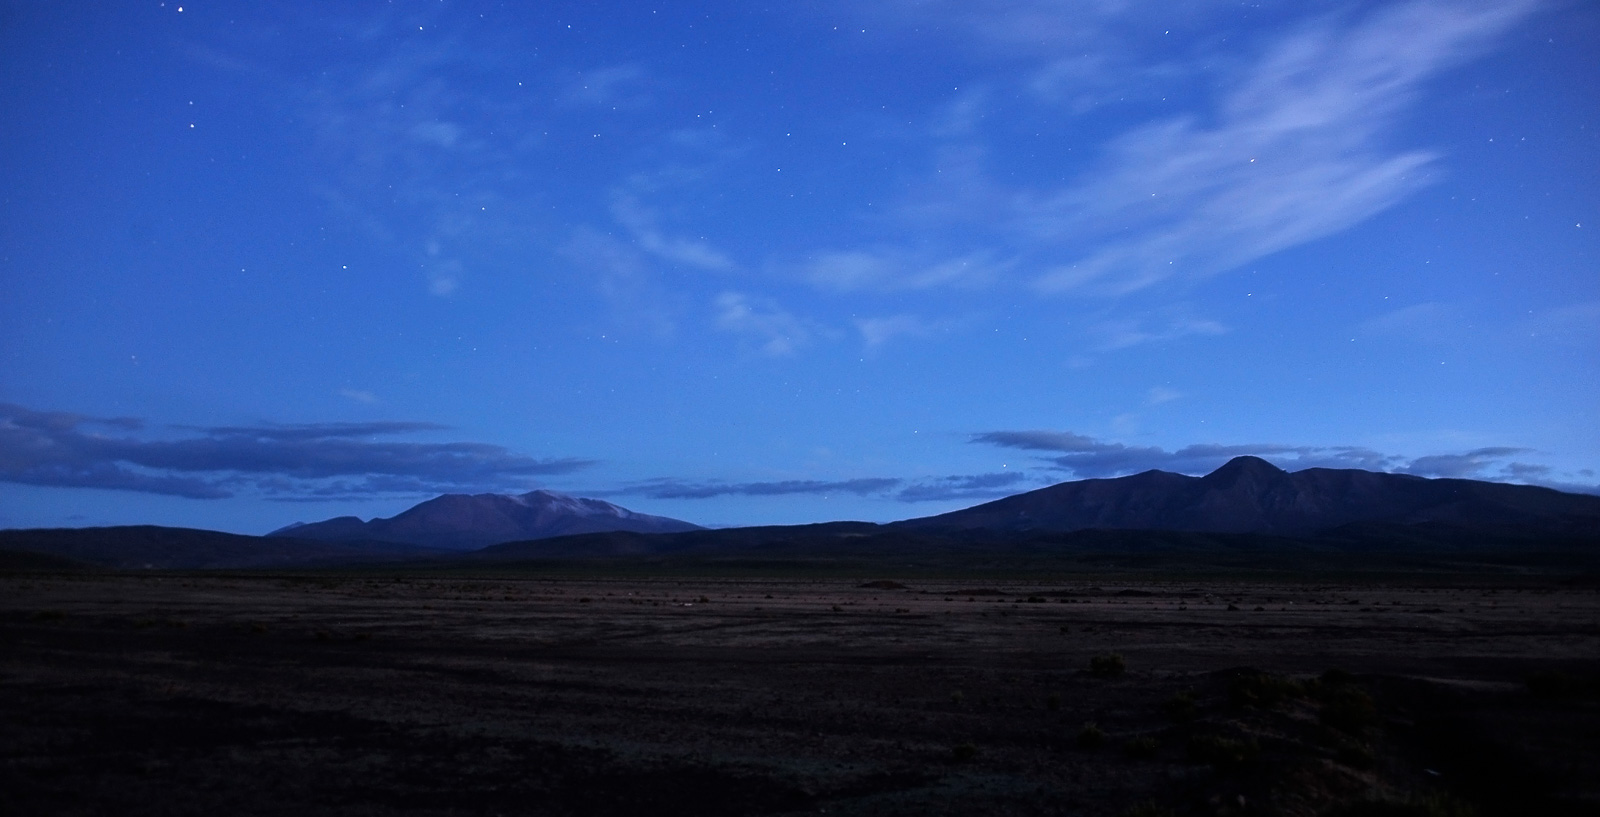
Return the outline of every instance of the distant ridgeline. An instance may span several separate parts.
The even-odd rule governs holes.
[[[700,530],[697,525],[670,518],[637,513],[598,499],[579,498],[541,489],[520,495],[480,494],[476,495],[448,494],[423,502],[391,518],[379,518],[364,522],[350,515],[310,524],[297,523],[267,534],[314,540],[398,542],[454,550],[472,550],[501,542],[540,539],[579,534],[620,531],[640,533],[661,533]]]
[[[234,568],[406,562],[414,565],[470,565],[568,559],[705,559],[802,562],[818,565],[848,561],[904,566],[922,558],[949,566],[1037,564],[1063,570],[1087,563],[1060,560],[1101,553],[1170,558],[1173,565],[1329,564],[1352,565],[1414,556],[1429,564],[1470,564],[1532,564],[1584,570],[1600,567],[1600,497],[1521,485],[1320,468],[1288,473],[1259,458],[1240,456],[1203,478],[1152,470],[1128,477],[1067,482],[954,512],[882,525],[854,522],[709,530],[679,520],[637,513],[606,502],[539,490],[520,495],[444,495],[385,520],[344,517],[283,528],[263,537],[148,526],[109,528],[0,531],[0,551],[47,554],[89,565],[119,568]],[[69,563],[0,557],[0,569],[64,568]]]

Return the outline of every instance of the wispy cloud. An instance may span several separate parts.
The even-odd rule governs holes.
[[[1519,328],[1529,337],[1552,339],[1562,343],[1583,344],[1593,344],[1600,339],[1600,301],[1587,301],[1546,310],[1530,315]]]
[[[1119,319],[1104,321],[1092,326],[1089,331],[1095,342],[1095,348],[1100,351],[1112,351],[1150,343],[1159,343],[1192,336],[1214,336],[1227,333],[1227,328],[1219,322],[1203,319],[1185,317],[1153,320],[1147,319]]]
[[[634,63],[624,63],[599,68],[579,73],[569,79],[561,99],[571,104],[605,107],[637,107],[650,103],[648,88],[652,81],[642,65]]]
[[[441,425],[412,422],[382,422],[236,426],[183,429],[189,436],[160,439],[135,434],[144,424],[128,418],[97,418],[65,412],[37,411],[11,404],[0,404],[0,481],[47,486],[106,488],[198,498],[224,498],[243,490],[275,498],[356,494],[369,495],[520,488],[535,476],[570,473],[593,464],[581,459],[535,459],[495,445],[467,442],[429,443],[379,441],[372,438],[445,430]]]
[[[921,0],[883,6],[907,28],[937,21],[939,30],[961,33],[965,46],[1012,63],[1019,95],[966,90],[928,116],[927,133],[936,143],[939,169],[894,207],[920,246],[943,247],[946,257],[997,256],[1009,259],[999,271],[1024,276],[1037,292],[1118,296],[1222,273],[1268,255],[1339,233],[1396,205],[1433,179],[1440,153],[1426,146],[1407,147],[1397,141],[1399,126],[1430,79],[1485,52],[1540,4],[1535,0],[1417,0],[1334,13],[1277,11],[1253,20],[1249,33],[1230,31],[1231,3],[1168,5],[1050,0],[987,0],[969,3]],[[1101,157],[1060,184],[1027,186],[986,169],[984,157],[998,147],[983,120],[1015,121],[1019,104],[1083,113],[1102,101],[1131,98],[1160,102],[1167,111],[1095,145]],[[969,278],[931,276],[883,249],[839,248],[818,257],[808,277],[823,288],[884,290],[948,285]],[[1146,93],[1157,84],[1178,89],[1169,102]],[[1178,30],[1187,28],[1194,40],[1176,44]],[[1005,95],[1012,109],[990,110]]]
[[[342,47],[329,52],[319,70],[308,76],[284,71],[275,77],[286,99],[299,108],[314,140],[311,155],[322,167],[313,186],[332,210],[370,231],[375,238],[412,255],[419,284],[431,295],[452,296],[492,266],[484,262],[491,248],[507,244],[528,246],[528,223],[549,207],[535,207],[529,191],[544,164],[539,151],[553,120],[545,87],[537,96],[514,80],[550,82],[509,32],[490,32],[436,10],[420,8],[398,11],[391,8],[333,25]]]
[[[734,292],[725,292],[717,297],[715,303],[716,315],[715,322],[720,329],[750,338],[761,353],[777,357],[790,355],[810,343],[813,333],[803,321],[784,310],[769,299],[761,299]]]
[[[802,266],[802,275],[809,282],[821,288],[840,291],[892,291],[919,290],[940,287],[969,287],[990,282],[1011,265],[985,250],[947,257],[926,257],[897,248],[884,246],[864,249],[821,251]]]
[[[560,255],[586,273],[617,315],[621,324],[640,328],[659,338],[672,337],[677,327],[678,297],[664,286],[652,265],[641,251],[617,238],[593,229],[579,228],[560,251]]]
[[[1356,330],[1362,334],[1390,338],[1400,338],[1430,344],[1440,344],[1448,342],[1459,335],[1467,326],[1467,320],[1461,309],[1455,305],[1436,302],[1424,302],[1390,311],[1362,323]]]
[[[1398,150],[1388,147],[1395,123],[1426,80],[1476,54],[1532,10],[1534,2],[1414,3],[1382,8],[1357,19],[1323,18],[1305,24],[1266,50],[1256,62],[1234,80],[1214,111],[1157,121],[1119,137],[1110,146],[1105,164],[1076,187],[1030,201],[1020,223],[1043,241],[1096,239],[1100,248],[1035,280],[1041,292],[1084,290],[1109,294],[1133,292],[1171,278],[1209,275],[1343,230],[1396,204],[1425,183],[1424,170],[1437,156],[1425,149]]]
[[[1176,390],[1165,387],[1157,386],[1150,389],[1147,394],[1146,400],[1146,404],[1152,406],[1159,405],[1177,400],[1182,398],[1183,394]]]
[[[702,239],[688,239],[665,235],[658,224],[658,213],[642,205],[636,197],[620,193],[614,199],[611,210],[613,217],[630,232],[641,249],[666,261],[710,271],[726,271],[735,267],[731,259]]]
[[[856,319],[854,323],[862,338],[867,351],[874,351],[894,339],[899,337],[926,338],[943,327],[939,324],[931,323],[913,315],[902,314],[882,317]]]

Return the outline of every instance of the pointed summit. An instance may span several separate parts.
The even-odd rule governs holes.
[[[1288,472],[1259,457],[1246,455],[1233,458],[1202,479],[1209,482],[1231,484],[1242,479],[1273,480],[1287,476]]]

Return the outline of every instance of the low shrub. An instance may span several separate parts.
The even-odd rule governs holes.
[[[1298,682],[1287,677],[1259,671],[1244,671],[1234,675],[1229,684],[1229,699],[1233,706],[1240,707],[1273,708],[1287,699],[1305,696],[1305,687]]]
[[[1354,734],[1377,722],[1378,714],[1373,699],[1366,691],[1357,687],[1340,687],[1328,693],[1318,713],[1319,720],[1322,724],[1347,733]]]
[[[1152,801],[1144,801],[1130,807],[1123,812],[1123,817],[1173,817],[1174,813],[1171,809],[1163,807]]]
[[[1345,743],[1337,749],[1336,758],[1339,762],[1349,767],[1360,770],[1371,769],[1375,763],[1374,755],[1368,747],[1355,743]]]
[[[1330,812],[1330,817],[1477,817],[1478,810],[1470,804],[1445,794],[1429,794],[1401,799],[1385,798],[1359,801]]]
[[[1077,745],[1081,748],[1088,749],[1095,749],[1104,745],[1107,739],[1106,733],[1094,722],[1088,722],[1083,725],[1076,738]]]
[[[1125,742],[1123,747],[1125,754],[1134,759],[1150,759],[1156,757],[1159,752],[1161,744],[1157,739],[1151,736],[1144,736],[1131,739]]]
[[[1107,653],[1091,657],[1089,664],[1089,670],[1092,675],[1098,677],[1114,677],[1122,675],[1126,670],[1125,658],[1120,653]]]
[[[1253,739],[1236,739],[1215,735],[1197,735],[1190,738],[1187,747],[1187,754],[1192,761],[1209,764],[1223,771],[1234,769],[1253,761],[1259,754],[1259,747]]]
[[[1536,697],[1554,699],[1581,697],[1600,693],[1600,680],[1583,678],[1559,671],[1549,671],[1532,674],[1526,680],[1527,689]]]
[[[963,743],[952,747],[951,754],[951,758],[956,762],[968,762],[974,760],[978,754],[978,750],[975,744],[971,743]]]
[[[1176,723],[1186,723],[1195,719],[1198,713],[1197,702],[1193,692],[1185,691],[1176,694],[1161,704],[1160,708],[1163,715]]]

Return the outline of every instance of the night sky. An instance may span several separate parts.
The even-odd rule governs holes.
[[[557,489],[709,525],[923,517],[1068,479],[1164,470],[1203,474],[1236,454],[1258,454],[1288,469],[1331,466],[1600,489],[1600,3],[1527,0],[1188,2],[1101,0],[848,0],[784,3],[0,2],[0,527],[157,523],[252,533],[336,515],[388,516],[437,493]]]

